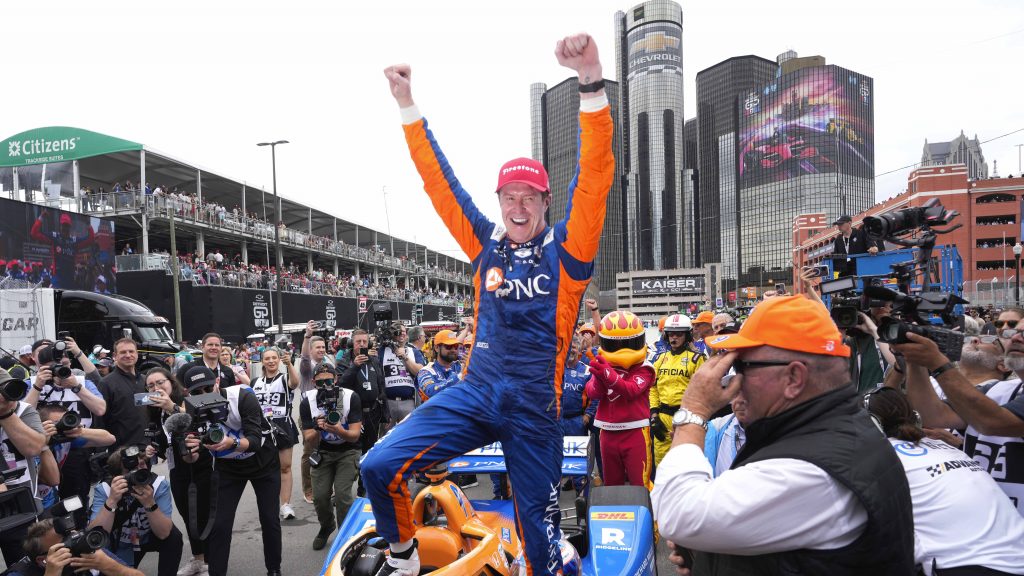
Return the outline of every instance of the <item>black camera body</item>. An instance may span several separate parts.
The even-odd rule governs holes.
[[[878,327],[879,341],[891,344],[899,344],[909,342],[906,333],[914,333],[934,341],[945,356],[953,362],[960,360],[964,338],[963,333],[930,324],[929,320],[923,317],[921,313],[935,313],[941,317],[945,325],[953,324],[951,314],[956,305],[966,303],[964,299],[952,294],[933,292],[926,292],[912,296],[896,290],[873,286],[865,289],[865,296],[873,299],[892,302],[892,316],[883,319]]]
[[[79,529],[74,519],[74,512],[82,508],[81,500],[77,496],[64,500],[53,506],[52,510],[54,530],[59,535],[63,537],[63,545],[71,551],[72,555],[78,557],[83,554],[95,552],[104,548],[108,542],[108,536],[106,531],[99,527],[83,530]]]
[[[318,407],[325,415],[325,419],[329,424],[336,425],[341,421],[341,414],[338,408],[338,403],[340,395],[339,389],[336,386],[320,387],[317,392],[317,403]]]
[[[220,443],[226,437],[227,431],[224,424],[227,420],[229,410],[228,401],[218,393],[212,392],[194,396],[185,397],[186,411],[192,418],[195,433],[200,437],[201,443],[209,445]]]
[[[129,491],[136,487],[146,486],[150,486],[156,481],[156,475],[148,469],[144,468],[139,468],[139,457],[141,452],[138,446],[129,446],[122,451],[121,458],[121,462],[123,474],[128,484]]]
[[[56,433],[50,440],[51,445],[64,443],[72,440],[66,434],[70,431],[75,429],[81,426],[81,416],[76,412],[72,411],[68,411],[55,423]]]
[[[382,350],[386,348],[396,346],[396,341],[400,336],[399,329],[393,325],[393,315],[390,303],[384,302],[379,302],[372,305],[371,310],[373,315],[374,327],[374,335],[377,349]]]
[[[858,312],[862,311],[861,304],[863,300],[859,297],[833,297],[831,301],[830,311],[830,315],[838,328],[847,330],[855,328],[859,322]]]

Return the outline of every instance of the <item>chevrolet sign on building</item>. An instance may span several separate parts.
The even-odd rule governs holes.
[[[633,295],[668,294],[703,294],[704,290],[704,275],[699,276],[690,276],[659,278],[633,279]]]

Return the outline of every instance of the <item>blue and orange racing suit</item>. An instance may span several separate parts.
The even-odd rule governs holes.
[[[562,435],[558,424],[563,375],[583,293],[590,279],[604,221],[607,195],[614,179],[613,121],[605,98],[582,101],[596,110],[580,112],[580,150],[577,171],[571,182],[565,218],[524,244],[512,244],[502,226],[485,217],[459,183],[422,117],[404,125],[408,147],[434,207],[473,265],[477,330],[462,384],[445,389],[423,404],[367,453],[360,469],[380,535],[389,542],[409,541],[417,529],[406,480],[408,475],[495,441],[502,442],[517,515],[517,530],[525,546],[527,574],[558,574],[561,569],[558,495],[562,455]]]

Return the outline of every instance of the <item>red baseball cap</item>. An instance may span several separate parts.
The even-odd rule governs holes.
[[[60,224],[63,225],[71,225],[72,221],[70,215],[66,214],[62,214],[60,218]]]
[[[506,162],[500,169],[496,192],[509,183],[521,183],[526,184],[541,192],[549,192],[549,181],[547,172],[542,163],[530,158],[521,157]]]
[[[812,354],[849,357],[852,350],[842,342],[842,335],[830,316],[829,312],[822,304],[814,302],[801,295],[794,295],[770,298],[758,304],[737,334],[719,335],[705,341],[713,349],[741,349],[767,345],[782,349]]]

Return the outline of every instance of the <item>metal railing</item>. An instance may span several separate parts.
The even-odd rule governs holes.
[[[453,306],[461,303],[468,307],[470,302],[457,298],[423,293],[413,290],[375,286],[366,287],[349,285],[346,280],[339,280],[334,283],[305,277],[292,277],[286,276],[282,283],[285,292],[354,298],[365,296],[371,299]],[[205,266],[194,268],[187,262],[179,258],[179,278],[196,286],[216,286],[263,290],[276,289],[277,275],[269,272],[258,273],[242,270],[209,268]],[[171,275],[170,256],[161,254],[123,255],[115,257],[118,273],[135,271],[160,270]]]
[[[250,218],[214,203],[202,203],[172,195],[150,195],[142,197],[132,192],[91,194],[81,199],[61,198],[62,209],[79,209],[83,212],[100,215],[144,212],[151,217],[173,217],[184,222],[200,223],[225,229],[260,240],[274,241],[274,229],[272,224],[263,220]],[[343,242],[281,226],[280,233],[282,244],[305,248],[343,257],[363,263],[383,266],[415,274],[467,284],[472,284],[472,278],[467,275],[440,269],[434,266],[426,266],[404,258],[394,257],[380,251],[347,244]],[[65,207],[65,201],[71,204]]]

